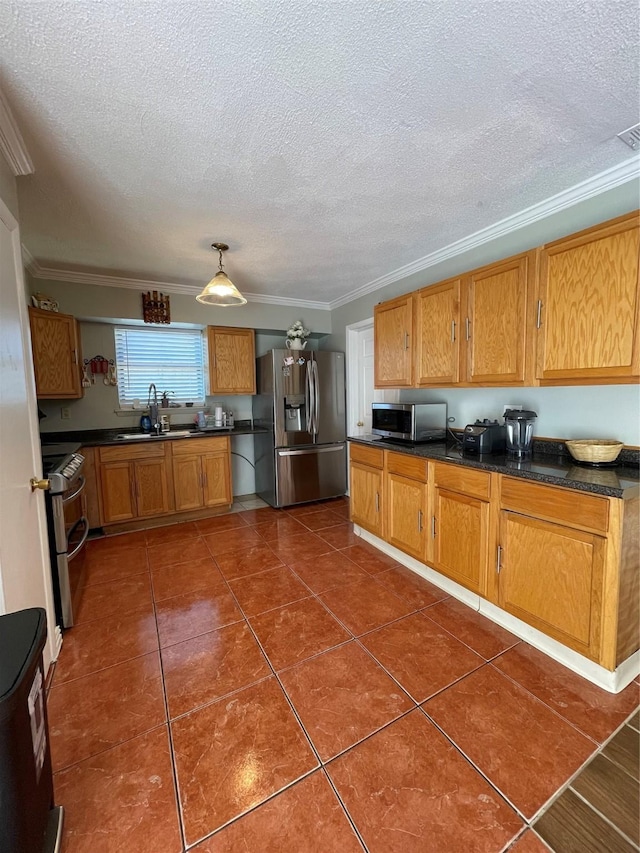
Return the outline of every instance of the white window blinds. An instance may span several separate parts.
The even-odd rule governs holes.
[[[204,373],[204,347],[203,336],[201,330],[165,329],[155,329],[131,327],[118,327],[114,329],[119,403],[131,405],[137,399],[143,404],[147,402],[149,385],[155,383],[159,396],[165,391],[174,393],[169,394],[171,401],[182,402],[191,401],[202,404],[205,398]]]

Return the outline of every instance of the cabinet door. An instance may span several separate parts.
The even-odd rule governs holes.
[[[460,335],[459,322],[460,278],[425,288],[416,294],[415,380],[418,386],[449,385],[457,383],[459,378],[459,359]]]
[[[531,253],[473,272],[463,284],[463,336],[461,378],[468,383],[481,385],[522,384],[525,380],[527,300],[529,271],[535,268],[535,253]]]
[[[629,381],[640,375],[640,358],[638,334],[639,289],[638,285],[639,257],[639,238],[638,215],[634,214],[543,247],[541,254],[540,284],[538,314],[540,327],[537,338],[537,376],[542,384],[584,382]]]
[[[256,391],[255,362],[255,330],[229,327],[208,327],[210,390],[210,394],[240,394],[253,395]]]
[[[382,471],[352,462],[350,472],[350,502],[351,520],[378,536],[382,536]]]
[[[134,462],[137,517],[150,517],[168,513],[171,509],[167,480],[166,463],[164,459],[145,459]]]
[[[204,485],[204,504],[208,507],[230,505],[232,501],[231,486],[230,463],[228,452],[220,452],[202,456],[202,466]]]
[[[83,396],[83,390],[81,386],[79,364],[81,359],[77,323],[73,316],[29,307],[29,313],[37,397],[43,399],[79,398]]]
[[[400,298],[376,305],[374,309],[374,384],[376,388],[391,387],[396,388],[412,386],[412,356],[411,351],[413,302],[413,295],[409,294]]]
[[[500,541],[501,545],[499,587],[499,605],[505,610],[573,649],[595,660],[599,657],[604,549],[604,538],[595,535],[502,510],[500,524]]]
[[[197,509],[204,506],[202,459],[201,455],[184,456],[174,456],[172,464],[173,472],[175,507],[177,511],[183,511]]]
[[[385,512],[385,539],[392,545],[422,561],[425,560],[426,537],[425,532],[427,505],[427,484],[388,472],[386,479]]]
[[[133,463],[128,461],[114,461],[100,464],[100,486],[102,502],[102,517],[105,524],[129,520],[136,517],[135,488],[135,475]]]
[[[435,487],[434,511],[431,528],[434,567],[452,579],[474,592],[485,595],[486,587],[488,551],[489,503],[470,496]]]

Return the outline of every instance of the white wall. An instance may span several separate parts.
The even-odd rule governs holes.
[[[448,424],[454,428],[461,428],[477,419],[502,417],[505,404],[519,404],[538,413],[534,428],[534,436],[563,439],[582,438],[605,438],[619,440],[630,446],[640,446],[640,387],[632,385],[624,386],[589,386],[581,387],[452,389],[432,390],[406,390],[400,392],[401,402],[446,402],[448,415],[455,417],[455,422]]]

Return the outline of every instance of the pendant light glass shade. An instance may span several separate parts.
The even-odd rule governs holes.
[[[196,298],[200,303],[220,306],[241,305],[247,303],[247,299],[243,297],[236,287],[223,271],[219,271]]]
[[[196,297],[196,300],[203,304],[214,305],[222,307],[247,304],[247,299],[243,297],[236,287],[227,276],[222,267],[222,252],[227,250],[228,246],[223,243],[215,243],[211,245],[219,254],[219,270],[214,277],[204,288],[201,294]]]

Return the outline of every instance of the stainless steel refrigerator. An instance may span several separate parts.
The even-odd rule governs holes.
[[[320,351],[273,350],[257,359],[257,393],[253,400],[254,425],[266,428],[268,432],[254,435],[256,493],[275,508],[343,495],[347,484],[345,369],[345,353]]]

